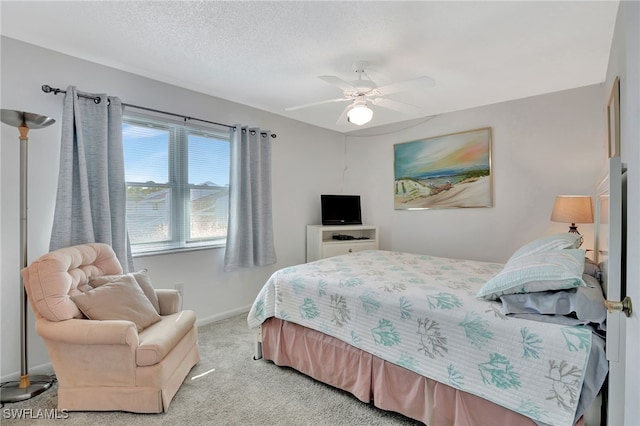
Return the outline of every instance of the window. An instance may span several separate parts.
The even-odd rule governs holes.
[[[125,178],[127,189],[127,222],[132,251],[136,254],[188,248],[219,246],[226,242],[228,214],[229,175],[229,138],[226,132],[178,124],[172,122],[126,115],[123,122],[123,136],[125,167]]]

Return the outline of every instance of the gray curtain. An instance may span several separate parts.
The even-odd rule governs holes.
[[[86,243],[97,242],[110,244],[115,252],[125,272],[134,269],[126,227],[126,197],[122,132],[122,105],[119,98],[79,92],[74,86],[69,86],[65,95],[62,122],[62,134],[58,188],[50,246],[50,250]],[[80,95],[100,97],[100,102]]]
[[[230,130],[230,158],[229,221],[224,266],[224,271],[232,271],[242,267],[262,266],[275,263],[276,257],[273,242],[271,187],[271,137],[269,131],[237,126]]]

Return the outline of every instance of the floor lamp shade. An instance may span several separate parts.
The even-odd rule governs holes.
[[[40,129],[52,124],[56,121],[49,117],[22,111],[2,109],[0,119],[2,123],[18,128],[20,148],[20,269],[27,267],[27,193],[28,159],[28,133],[30,129]],[[21,362],[20,381],[7,383],[0,388],[2,403],[19,401],[28,399],[43,392],[52,385],[53,379],[49,376],[29,376],[27,356],[27,299],[22,279],[20,279],[20,314]]]

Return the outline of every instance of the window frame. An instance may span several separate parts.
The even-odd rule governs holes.
[[[227,233],[223,237],[203,238],[192,238],[190,234],[191,230],[190,194],[193,189],[212,190],[213,186],[189,184],[189,149],[188,144],[190,135],[210,138],[230,143],[230,136],[228,131],[213,128],[206,126],[172,120],[167,118],[129,112],[123,115],[123,125],[130,125],[165,130],[169,131],[169,138],[167,150],[168,160],[167,183],[126,181],[126,159],[125,163],[125,191],[128,196],[128,187],[135,187],[168,188],[169,192],[170,211],[168,223],[169,227],[169,236],[167,240],[135,244],[130,243],[133,257],[197,250],[219,248],[226,246]],[[127,230],[129,225],[129,220],[127,216]],[[125,142],[123,135],[123,148]]]

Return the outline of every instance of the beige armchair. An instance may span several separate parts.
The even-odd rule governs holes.
[[[58,408],[73,411],[124,411],[142,413],[156,413],[165,411],[191,369],[199,360],[195,312],[188,310],[179,312],[180,296],[176,290],[154,290],[124,279],[122,283],[114,283],[94,288],[89,286],[91,278],[118,275],[124,273],[110,245],[94,243],[64,248],[44,255],[22,270],[25,287],[36,318],[36,331],[44,340],[59,384],[58,395]],[[90,317],[125,318],[131,315],[134,319],[87,319],[86,312]],[[132,296],[122,296],[119,291],[124,290],[134,292]],[[105,312],[111,307],[117,308],[115,313]],[[144,289],[152,291],[146,300]]]

